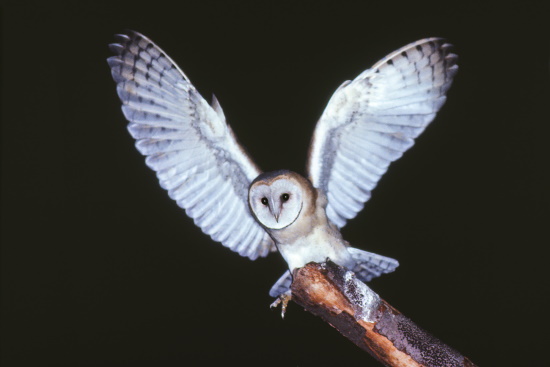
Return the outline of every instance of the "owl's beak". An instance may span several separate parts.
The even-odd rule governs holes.
[[[278,219],[280,215],[281,207],[277,205],[276,204],[273,199],[270,199],[270,207],[271,211],[275,218],[277,223],[278,223]]]

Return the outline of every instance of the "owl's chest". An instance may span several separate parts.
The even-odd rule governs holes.
[[[340,265],[347,266],[352,260],[345,244],[341,239],[334,236],[324,228],[316,227],[310,232],[300,237],[287,241],[281,241],[278,245],[279,250],[291,270],[301,267],[310,262],[324,262],[328,258]]]

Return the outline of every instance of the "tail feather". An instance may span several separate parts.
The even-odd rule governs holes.
[[[387,273],[393,272],[399,265],[398,261],[394,259],[358,249],[356,248],[348,247],[348,250],[351,255],[354,262],[353,268],[350,268],[361,281],[367,282],[375,278]],[[289,290],[292,282],[292,274],[288,269],[277,281],[272,287],[269,293],[270,296],[276,298]]]
[[[358,249],[356,248],[349,247],[348,250],[355,262],[355,264],[352,270],[360,280],[367,282],[375,278],[387,273],[393,272],[399,265],[398,261],[394,259]]]

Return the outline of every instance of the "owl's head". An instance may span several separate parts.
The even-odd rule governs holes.
[[[296,173],[286,170],[281,170],[261,174],[253,181],[249,189],[249,195],[248,197],[250,209],[260,224],[269,229],[282,229],[289,226],[297,220],[301,213],[304,207],[304,203],[308,204],[311,200],[311,194],[314,189],[309,181],[300,175]]]

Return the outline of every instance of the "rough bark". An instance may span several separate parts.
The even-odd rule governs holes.
[[[308,311],[320,317],[334,327],[342,334],[386,366],[397,367],[416,367],[420,366],[431,367],[476,367],[473,363],[457,351],[443,343],[419,327],[382,299],[366,285],[355,278],[353,273],[327,260],[324,264],[310,263],[294,272],[294,280],[291,287],[292,299]]]

